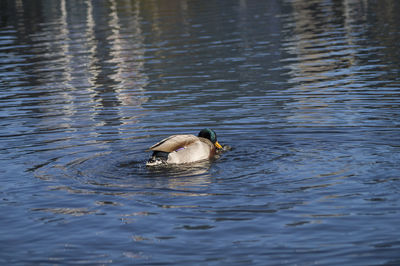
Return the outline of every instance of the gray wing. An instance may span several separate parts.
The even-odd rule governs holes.
[[[199,140],[199,138],[193,135],[173,135],[169,137],[164,139],[150,147],[149,150],[155,151],[172,152],[178,150],[178,149],[189,145]]]

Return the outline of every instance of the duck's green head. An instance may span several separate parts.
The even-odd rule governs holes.
[[[208,139],[214,144],[217,149],[222,149],[222,146],[218,143],[217,138],[217,136],[214,130],[208,128],[204,128],[199,132],[198,137],[200,137]]]

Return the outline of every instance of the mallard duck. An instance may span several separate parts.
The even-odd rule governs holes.
[[[149,148],[150,151],[153,151],[152,157],[147,161],[146,165],[150,166],[162,164],[178,164],[189,163],[213,158],[218,150],[222,149],[222,146],[218,143],[216,134],[212,129],[206,128],[199,132],[198,136],[192,135],[173,135],[160,141]]]

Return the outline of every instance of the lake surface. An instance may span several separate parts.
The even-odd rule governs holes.
[[[400,265],[400,2],[395,0],[287,1],[228,0],[216,1],[175,0],[129,1],[5,0],[0,3],[0,264],[58,264],[266,265],[293,264]],[[148,168],[144,165],[150,154],[147,147],[172,134],[196,134],[206,126],[217,131],[219,143],[233,147],[214,161],[160,168]]]

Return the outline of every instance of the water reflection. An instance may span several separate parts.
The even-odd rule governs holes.
[[[374,41],[369,40],[369,47],[366,51],[364,39],[372,34],[365,21],[368,8],[371,8],[366,1],[361,2],[346,1],[342,3],[329,1],[325,2],[315,1],[293,1],[291,5],[293,9],[293,16],[286,18],[288,26],[292,28],[295,34],[287,38],[287,46],[285,50],[292,56],[283,60],[290,69],[290,81],[294,85],[289,90],[294,100],[287,103],[289,109],[294,111],[288,118],[289,122],[295,124],[312,124],[328,126],[338,125],[349,126],[364,123],[364,112],[355,106],[363,104],[366,100],[371,101],[375,98],[374,91],[381,85],[386,85],[394,79],[389,72],[381,70],[388,67],[391,62],[386,61],[384,57],[376,57],[372,59],[371,54],[391,53],[390,46],[381,47],[378,43],[379,36],[371,35],[378,40]],[[339,110],[334,113],[330,110]],[[381,78],[376,80],[377,75]],[[374,78],[374,82],[369,81]]]
[[[13,49],[20,53],[23,60],[15,70],[24,72],[20,74],[15,73],[14,77],[24,83],[35,84],[26,91],[29,95],[38,95],[39,105],[32,103],[30,97],[23,99],[22,107],[29,106],[29,110],[38,113],[42,119],[47,119],[38,124],[55,124],[53,129],[60,128],[59,117],[63,119],[62,128],[70,128],[78,131],[82,126],[91,128],[96,135],[103,127],[135,124],[142,115],[141,105],[148,100],[144,95],[144,88],[147,84],[147,77],[144,73],[143,59],[144,55],[143,35],[141,30],[139,2],[119,1],[119,9],[115,1],[110,1],[109,5],[96,5],[95,11],[92,1],[81,2],[77,5],[67,0],[43,2],[45,8],[37,10],[31,2],[20,1],[16,2],[14,7],[22,14],[28,9],[35,14],[35,24],[26,20],[26,16],[17,17],[17,37],[26,45],[20,49]],[[93,14],[107,13],[110,19],[104,20],[100,17]],[[126,17],[126,11],[130,14],[129,20],[120,20],[120,16]],[[77,117],[82,118],[87,121],[73,124]],[[13,60],[18,59],[18,54],[14,54]],[[39,26],[31,29],[32,24]]]

